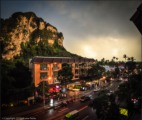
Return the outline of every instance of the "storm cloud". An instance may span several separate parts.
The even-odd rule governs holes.
[[[39,1],[8,1],[6,0],[1,2],[1,17],[6,18],[10,17],[14,12],[20,11],[24,12],[29,11],[34,11],[37,16],[42,17],[45,21],[50,23],[59,29],[57,30],[63,33],[65,39],[64,44],[65,48],[69,51],[78,54],[82,56],[101,60],[99,59],[105,58],[110,60],[114,56],[118,57],[120,61],[123,60],[123,53],[131,57],[132,56],[137,60],[141,61],[141,36],[139,32],[135,26],[130,20],[131,17],[134,13],[141,2],[139,1],[129,1],[131,0],[123,1],[120,0],[116,1],[102,1],[104,0],[96,1]]]

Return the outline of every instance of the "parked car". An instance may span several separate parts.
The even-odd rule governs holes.
[[[67,106],[67,101],[64,101],[61,103],[63,107],[66,106]]]
[[[54,107],[55,110],[58,109],[62,108],[64,106],[61,104],[56,104]]]
[[[90,100],[90,97],[88,96],[83,96],[80,98],[80,102],[85,102]]]
[[[82,87],[81,86],[80,91],[86,91],[87,89],[87,87]]]

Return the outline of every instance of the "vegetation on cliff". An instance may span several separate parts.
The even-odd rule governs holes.
[[[78,56],[67,51],[66,50],[63,45],[63,40],[64,38],[62,33],[60,32],[58,32],[57,28],[48,23],[46,23],[43,19],[36,16],[35,13],[31,12],[21,13],[23,12],[16,12],[18,13],[14,13],[9,19],[1,19],[1,27],[0,31],[1,45],[1,50],[2,58],[11,60],[9,59],[21,58],[21,57],[25,60],[26,58],[26,60],[32,57],[37,55],[48,56],[55,56],[78,57]]]

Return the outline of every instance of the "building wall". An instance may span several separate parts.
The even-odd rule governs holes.
[[[39,75],[40,71],[40,64],[34,64],[34,70],[33,75],[34,73],[33,78],[35,80],[33,80],[35,84],[36,88],[38,86],[36,85],[40,83],[40,73]]]
[[[37,88],[38,85],[42,80],[47,81],[48,81],[49,84],[52,84],[59,83],[58,79],[57,81],[58,71],[62,69],[62,64],[64,63],[56,62],[50,62],[46,61],[48,62],[38,62],[34,63],[36,62],[33,63],[32,74],[34,83]],[[73,76],[72,80],[76,80],[79,79],[79,75],[81,75],[81,68],[85,69],[85,70],[89,69],[88,64],[89,63],[85,62],[87,64],[84,64],[84,65],[80,67],[80,64],[82,63],[76,62],[71,62],[67,64],[71,64],[72,66],[72,70]],[[47,72],[47,77],[46,75]],[[41,67],[42,65],[42,69]],[[45,65],[46,64],[48,65]]]
[[[73,79],[72,80],[76,80],[76,79],[79,79],[79,63],[74,63],[72,64],[72,73],[73,73]],[[78,72],[77,71],[78,71]],[[77,73],[76,73],[77,72]]]
[[[40,70],[40,63],[36,63],[35,65],[34,63],[33,76],[33,80],[35,84],[36,88],[38,85],[42,80],[47,81],[48,81],[49,84],[54,84],[55,82],[55,78],[58,78],[54,76],[54,72],[58,72],[61,68],[62,70],[62,64],[61,63],[41,63],[43,64],[47,64],[47,70]],[[42,79],[40,78],[40,74],[45,72],[46,72],[47,72],[47,77]],[[57,68],[54,67],[55,64],[57,65]]]
[[[58,78],[54,76],[54,72],[57,72],[62,69],[62,64],[60,63],[44,63],[42,64],[47,64],[47,70],[40,70],[40,63],[36,63],[35,65],[34,63],[33,76],[33,80],[35,84],[36,88],[37,87],[39,83],[43,80],[48,81],[49,84],[53,84],[55,83],[55,79],[56,79]],[[73,76],[72,80],[76,80],[79,79],[80,71],[79,67],[79,63],[72,63],[72,70]],[[41,73],[45,73],[43,72],[47,72],[47,76],[48,75],[46,78],[41,79],[40,76]],[[84,67],[84,69],[88,69],[88,67]],[[57,65],[57,68],[53,66],[56,65]]]

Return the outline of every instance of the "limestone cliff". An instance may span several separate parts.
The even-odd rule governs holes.
[[[45,22],[42,18],[37,17],[33,12],[24,12],[26,13],[20,12],[16,12],[18,13],[14,13],[9,19],[1,19],[1,24],[0,41],[2,44],[2,58],[7,59],[11,59],[15,56],[22,54],[21,45],[21,44],[25,44],[30,41],[32,41],[36,44],[38,45],[41,42],[45,42],[49,45],[47,46],[53,46],[53,45],[56,41],[59,46],[63,46],[63,42],[64,38],[62,33],[60,32],[58,32],[57,28],[50,24]]]

